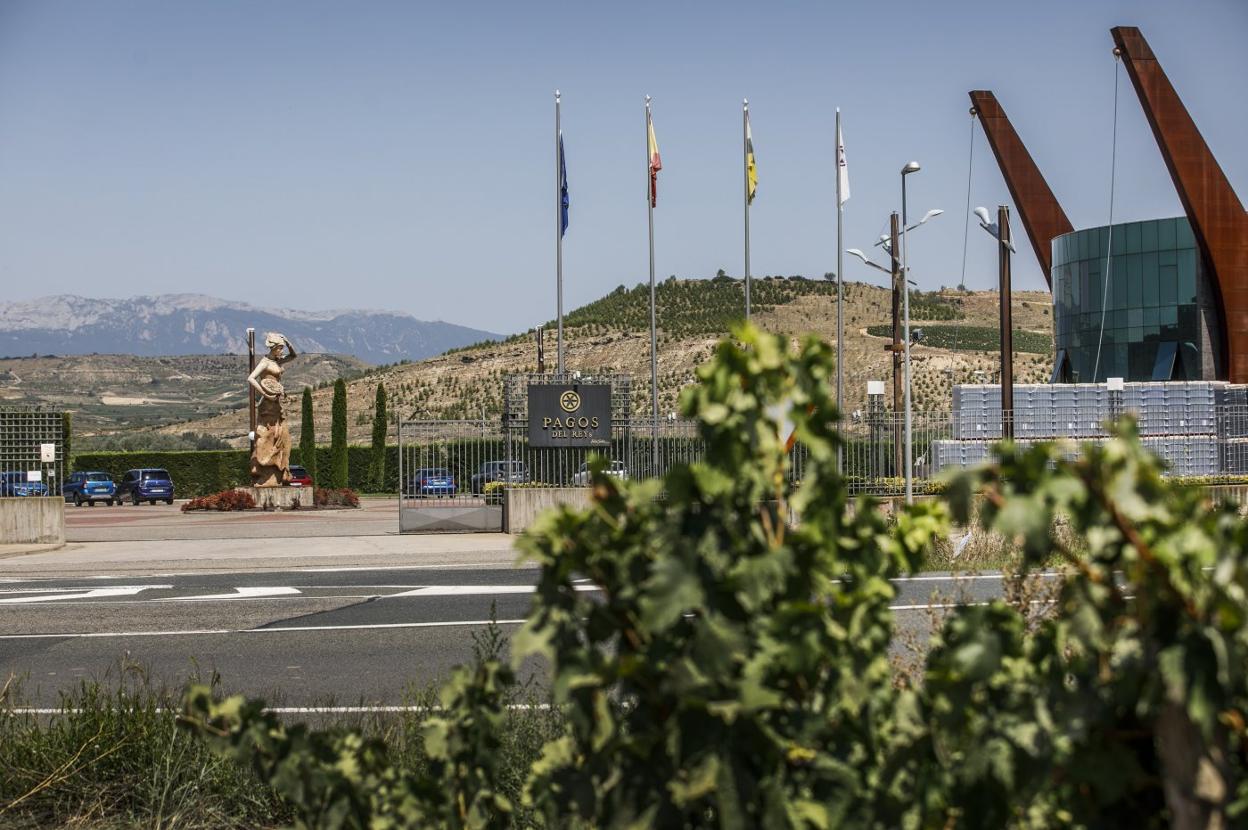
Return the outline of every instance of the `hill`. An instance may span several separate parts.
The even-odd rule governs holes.
[[[492,333],[438,321],[421,321],[407,314],[361,310],[309,311],[262,308],[195,294],[134,297],[126,300],[85,298],[71,295],[52,296],[28,302],[0,303],[0,356],[104,354],[132,354],[144,356],[193,355],[221,353],[246,354],[246,329],[254,326],[260,339],[270,329],[285,334],[301,352],[350,355],[369,364],[426,358],[459,346],[500,336]]]
[[[491,418],[500,414],[502,378],[509,373],[536,371],[536,338],[532,332],[497,342],[477,344],[418,362],[372,369],[348,385],[348,425],[351,441],[365,443],[369,437],[376,384],[384,381],[392,403],[406,416],[425,418]],[[992,379],[999,367],[994,343],[983,332],[996,329],[997,293],[942,291],[911,294],[912,327],[938,326],[937,336],[912,348],[915,406],[922,411],[949,407],[951,384]],[[668,280],[658,286],[660,400],[663,413],[674,410],[679,389],[693,380],[695,370],[743,312],[743,285],[738,280]],[[634,409],[643,414],[649,407],[648,286],[624,287],[565,316],[565,360],[568,371],[630,373],[634,375]],[[876,286],[852,282],[845,287],[846,389],[850,410],[864,406],[866,381],[891,379],[887,337],[870,333],[889,320],[890,291]],[[835,285],[827,281],[786,278],[762,278],[751,284],[754,321],[763,328],[795,337],[811,332],[832,341],[835,333]],[[1051,340],[1051,301],[1045,292],[1015,292],[1014,320],[1030,349]],[[218,436],[240,446],[245,441],[246,415],[242,410],[167,428],[167,432],[186,429]],[[1015,354],[1016,382],[1044,382],[1051,371],[1052,348],[1040,353]],[[328,439],[331,391],[325,388],[314,393],[318,438]],[[553,368],[555,349],[553,326],[547,326],[545,348],[548,369]],[[292,406],[292,432],[298,434],[298,404]]]
[[[246,398],[247,359],[245,355],[218,355],[139,357],[127,355],[88,355],[84,356],[0,358],[0,404],[42,404],[63,408],[75,413],[75,435],[84,440],[103,433],[139,430],[213,415],[237,408]],[[328,383],[340,376],[356,376],[371,367],[356,358],[336,355],[306,354],[290,365],[290,382],[298,388]],[[79,440],[79,448],[90,446],[92,442]]]

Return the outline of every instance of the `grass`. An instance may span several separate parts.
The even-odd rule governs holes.
[[[18,682],[11,679],[0,694],[0,810],[1,828],[181,828],[188,830],[228,830],[284,826],[292,819],[284,804],[244,765],[214,756],[203,743],[175,724],[183,691],[154,686],[143,671],[128,665],[112,683],[89,681],[62,696],[55,715],[29,713]],[[398,768],[420,771],[427,764],[421,731],[438,698],[432,686],[407,696],[412,709],[401,713],[323,715],[316,718],[317,728],[354,729],[384,739]],[[562,714],[549,708],[532,706],[510,711],[501,749],[505,794],[518,806],[528,771],[544,743],[562,733]],[[538,703],[535,687],[522,685],[515,693],[513,703]]]

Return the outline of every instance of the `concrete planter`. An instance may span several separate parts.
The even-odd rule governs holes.
[[[517,488],[504,490],[503,531],[512,534],[518,534],[529,528],[541,513],[556,506],[565,505],[581,508],[589,507],[591,491],[589,487],[571,487],[567,488]]]
[[[64,498],[60,496],[50,497],[10,497],[0,498],[0,544],[63,544],[65,540]]]

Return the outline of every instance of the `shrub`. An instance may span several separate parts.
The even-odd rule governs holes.
[[[195,498],[183,504],[181,508],[182,512],[213,510],[222,511],[237,511],[253,509],[257,506],[255,500],[249,491],[232,489],[219,492],[211,495]]]
[[[359,507],[359,498],[356,492],[347,488],[315,488],[314,500],[317,507]]]
[[[349,465],[347,438],[347,401],[345,381],[339,378],[334,385],[331,409],[331,439],[329,465],[317,468],[322,471],[322,478],[327,486],[335,488],[348,487]]]

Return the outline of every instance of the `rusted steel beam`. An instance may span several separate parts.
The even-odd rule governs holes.
[[[972,105],[991,147],[1044,275],[1051,288],[1051,240],[1057,236],[1073,231],[1073,227],[1028,151],[992,92],[988,90],[976,90],[969,93]]]
[[[1115,46],[1136,91],[1193,230],[1207,274],[1213,274],[1212,284],[1221,307],[1227,379],[1235,383],[1248,383],[1248,217],[1241,202],[1138,27],[1115,27],[1111,31]]]

